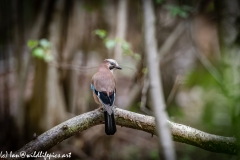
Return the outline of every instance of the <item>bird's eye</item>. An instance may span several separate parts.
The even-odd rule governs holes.
[[[110,63],[111,65],[115,65],[115,63],[111,62]]]
[[[110,66],[109,69],[111,70],[115,68],[115,66]]]

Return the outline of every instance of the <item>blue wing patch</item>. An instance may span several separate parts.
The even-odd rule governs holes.
[[[91,86],[91,90],[95,91],[95,89],[93,85],[91,84],[90,88]]]
[[[94,93],[95,91],[95,94],[99,97],[98,95],[99,93],[91,83],[91,89]]]

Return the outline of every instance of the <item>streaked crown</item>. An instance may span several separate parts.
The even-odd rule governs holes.
[[[112,59],[105,59],[104,62],[107,62],[108,68],[113,72],[114,69],[122,69],[118,64],[116,60]]]

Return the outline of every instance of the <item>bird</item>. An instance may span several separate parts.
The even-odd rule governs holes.
[[[104,113],[105,127],[105,133],[108,135],[114,135],[117,129],[116,128],[115,120],[114,115],[114,106],[116,91],[116,81],[113,75],[113,72],[117,69],[121,70],[122,69],[118,64],[116,60],[112,59],[105,59],[101,65],[99,66],[98,71],[94,74],[92,78],[91,85],[90,85],[93,92],[93,96],[96,103],[100,105],[103,109]]]

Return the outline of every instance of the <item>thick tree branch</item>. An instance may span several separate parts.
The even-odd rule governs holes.
[[[20,149],[14,153],[18,155],[21,151],[25,151],[28,155],[36,151],[46,151],[66,139],[72,136],[77,133],[88,129],[94,126],[104,123],[104,119],[102,111],[103,110],[98,109],[85,113],[75,117],[66,121],[43,133]],[[193,128],[180,124],[168,121],[170,126],[174,141],[188,144],[196,146],[209,151],[215,152],[235,155],[237,154],[236,139],[232,137],[225,137],[209,134]],[[115,113],[116,123],[121,126],[135,129],[140,130],[156,135],[155,124],[155,118],[151,116],[148,116],[128,111],[122,109],[116,108]]]
[[[210,134],[196,129],[191,127],[180,124],[175,123],[170,121],[168,121],[171,127],[171,130],[174,141],[188,144],[199,147],[208,151],[233,155],[237,155],[237,147],[236,138],[232,137],[226,137]]]

